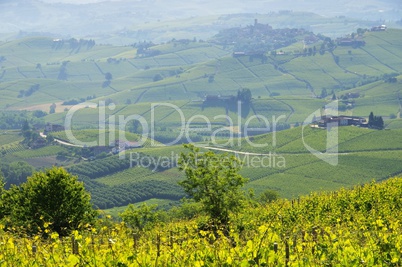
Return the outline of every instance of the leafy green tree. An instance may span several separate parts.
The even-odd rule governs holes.
[[[142,134],[143,132],[142,126],[139,120],[133,120],[129,122],[128,126],[128,130],[133,133],[135,133]]]
[[[325,53],[325,43],[322,43],[320,47],[319,53],[321,54],[319,55],[324,55]]]
[[[108,81],[112,80],[113,78],[112,74],[110,72],[106,72],[108,73],[105,73],[105,79]]]
[[[242,88],[244,89],[238,91],[237,98],[237,100],[243,102],[241,103],[249,104],[251,102],[252,96],[250,89],[246,88]]]
[[[46,142],[49,144],[53,142],[54,142],[55,139],[54,139],[53,135],[52,135],[48,133],[46,137]]]
[[[68,61],[64,61],[61,66],[59,71],[58,78],[56,79],[61,80],[67,80],[68,76],[67,71],[67,66],[66,68]]]
[[[358,36],[359,35],[363,35],[365,33],[366,29],[358,28],[357,31]]]
[[[35,131],[32,128],[28,122],[28,120],[25,120],[21,128],[21,132],[23,137],[24,137],[23,144],[28,145],[26,146],[31,146],[33,142],[34,142],[39,138],[40,138],[39,134]]]
[[[154,83],[155,82],[163,80],[163,76],[162,75],[158,73],[159,74],[155,74],[153,78]]]
[[[33,116],[37,118],[41,118],[47,115],[47,113],[41,110],[35,110],[32,114]]]
[[[77,181],[77,177],[70,174],[62,168],[54,167],[44,172],[37,172],[27,179],[27,182],[17,186],[13,186],[2,195],[3,210],[3,214],[11,225],[24,228],[29,233],[34,233],[43,231],[47,228],[58,233],[63,236],[68,235],[72,229],[78,229],[81,225],[94,222],[95,216],[97,215],[90,202],[90,195],[85,191],[83,183]]]
[[[5,187],[4,189],[5,184],[4,177],[0,169],[0,219],[4,218],[5,214],[5,208],[3,202],[3,195],[5,191],[6,193]]]
[[[169,213],[169,217],[172,218],[190,220],[199,215],[202,213],[202,208],[201,204],[196,202],[192,199],[182,198],[179,206],[175,206],[170,209],[168,213]]]
[[[269,203],[278,199],[279,197],[279,193],[273,190],[265,190],[259,197],[259,202],[262,203]]]
[[[20,161],[18,162],[13,162],[8,165],[6,169],[7,175],[6,173],[6,178],[5,183],[6,181],[7,189],[11,184],[18,185],[22,183],[25,182],[28,176],[32,175],[34,169],[32,166],[25,162]]]
[[[380,116],[375,116],[372,111],[369,116],[368,126],[372,128],[383,129],[384,127],[384,122],[382,117]]]
[[[377,116],[376,125],[379,129],[383,129],[384,127],[384,122],[382,116],[379,116],[378,118]]]
[[[340,60],[339,56],[334,56],[334,60],[336,64],[339,64],[339,60]]]
[[[3,194],[4,190],[5,183],[3,174],[0,168],[0,199],[2,194]]]
[[[56,109],[56,105],[54,102],[50,107],[49,114],[51,114],[55,113]]]
[[[102,88],[106,88],[106,87],[110,86],[111,82],[110,80],[107,80],[102,83]]]
[[[27,119],[23,122],[23,124],[21,130],[22,133],[26,132],[31,130],[31,128]]]
[[[22,125],[21,130],[22,135],[24,138],[23,143],[25,144],[29,144],[32,140],[33,134],[33,130],[32,132],[31,127],[27,120],[25,120]]]
[[[321,93],[320,97],[323,98],[327,97],[328,94],[326,88],[323,88],[321,92]]]
[[[225,154],[216,154],[211,151],[202,153],[193,145],[187,144],[183,146],[190,150],[187,154],[181,153],[179,160],[179,169],[185,172],[186,178],[178,184],[183,187],[184,191],[196,201],[202,203],[202,209],[209,215],[212,225],[217,226],[223,226],[228,225],[230,213],[238,211],[240,208],[244,198],[244,194],[240,190],[247,180],[239,174],[241,163],[239,159],[233,156],[229,156]]]
[[[368,123],[370,127],[374,122],[374,116],[373,112],[370,112],[369,116],[369,120]]]
[[[133,228],[137,230],[142,231],[151,227],[159,221],[157,209],[157,205],[153,205],[149,206],[145,203],[140,206],[136,208],[133,204],[129,204],[127,208],[124,212],[119,214],[123,221]]]

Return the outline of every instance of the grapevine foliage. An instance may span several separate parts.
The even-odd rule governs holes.
[[[393,178],[381,183],[373,183],[347,190],[318,194],[313,194],[293,200],[278,200],[265,206],[249,207],[241,212],[231,222],[230,239],[223,234],[217,235],[211,232],[199,230],[197,222],[200,218],[192,220],[161,224],[143,232],[140,237],[136,234],[137,230],[127,226],[123,223],[115,223],[105,219],[97,225],[87,225],[87,230],[73,232],[71,236],[60,238],[56,232],[48,232],[49,238],[44,240],[41,233],[33,236],[17,237],[10,231],[0,230],[0,263],[5,266],[402,266],[402,178]]]

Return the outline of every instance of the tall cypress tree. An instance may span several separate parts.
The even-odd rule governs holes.
[[[374,116],[373,112],[370,112],[368,124],[370,126],[372,126],[374,122]]]
[[[369,116],[369,120],[368,123],[369,127],[377,128],[379,129],[383,129],[384,127],[384,122],[382,117],[380,116],[374,116],[373,112],[371,112]]]

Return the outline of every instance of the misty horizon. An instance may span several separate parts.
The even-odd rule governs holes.
[[[396,27],[400,27],[396,22],[402,19],[402,13],[401,2],[390,0],[355,1],[351,3],[347,1],[341,1],[326,3],[314,0],[308,1],[275,0],[265,1],[191,1],[183,2],[174,0],[167,3],[163,1],[91,0],[80,1],[76,0],[31,0],[27,1],[1,1],[0,6],[0,39],[7,40],[26,35],[39,35],[84,38],[99,38],[106,43],[119,43],[124,44],[144,40],[160,42],[166,41],[166,37],[159,37],[166,27],[176,21],[182,21],[173,30],[180,32],[177,38],[188,37],[206,38],[212,36],[222,29],[252,23],[252,19],[246,20],[219,20],[221,15],[240,14],[247,14],[266,15],[266,23],[270,23],[269,14],[283,10],[287,10],[295,12],[310,12],[318,15],[325,19],[345,17],[345,20],[354,22],[348,28],[352,31],[359,27],[377,23],[386,23]],[[318,25],[306,25],[291,18],[272,25],[276,27],[309,27]],[[115,39],[107,41],[111,35],[118,35],[125,32],[146,32],[135,37]],[[214,34],[193,34],[193,24],[195,29],[199,26],[208,28]],[[328,31],[322,30],[318,27],[322,34],[335,35]],[[156,30],[159,34],[147,34]],[[199,17],[201,22],[196,21]],[[178,28],[182,28],[186,26],[185,30]],[[190,25],[186,25],[187,20]]]

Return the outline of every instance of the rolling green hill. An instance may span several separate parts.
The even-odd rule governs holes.
[[[341,188],[369,182],[373,180],[383,180],[402,172],[401,162],[402,158],[402,147],[399,141],[402,129],[384,130],[380,131],[348,126],[339,128],[339,149],[338,162],[337,166],[332,166],[309,152],[304,145],[301,137],[302,126],[275,133],[275,146],[273,146],[273,133],[254,137],[251,141],[256,144],[269,144],[265,147],[259,149],[243,140],[240,147],[235,139],[234,146],[225,146],[228,150],[238,151],[238,157],[245,162],[241,174],[249,180],[245,188],[254,190],[258,194],[268,189],[277,191],[281,197],[291,198],[317,191],[335,190]],[[175,168],[178,155],[186,150],[181,146],[154,147],[150,146],[142,148],[137,148],[127,151],[124,159],[119,159],[118,155],[88,162],[66,164],[67,169],[85,182],[87,189],[91,192],[94,203],[101,209],[127,205],[129,203],[155,198],[171,200],[176,200],[185,196],[176,183],[185,176]],[[305,127],[304,138],[305,143],[317,150],[325,152],[326,130],[312,129]],[[219,153],[223,153],[220,149],[226,149],[221,146],[216,149],[205,143],[200,145]],[[26,157],[34,153],[25,154],[21,151],[13,153],[15,157]],[[38,157],[45,153],[38,150]]]
[[[179,204],[186,195],[178,183],[186,176],[177,166],[180,155],[187,152],[182,143],[192,142],[202,151],[234,155],[241,160],[240,174],[248,179],[243,191],[250,196],[244,210],[230,219],[230,233],[202,231],[203,215],[189,221],[166,222],[138,235],[122,224],[112,224],[105,216],[95,228],[74,232],[72,255],[70,239],[62,239],[47,230],[34,238],[22,238],[0,227],[0,246],[5,254],[0,259],[16,264],[84,265],[111,262],[120,266],[136,265],[231,266],[270,265],[343,266],[352,265],[383,266],[400,266],[402,241],[400,233],[401,179],[402,168],[402,31],[395,20],[386,30],[369,30],[384,21],[374,22],[342,16],[326,17],[311,13],[283,10],[276,13],[216,15],[216,11],[232,4],[227,0],[203,5],[203,12],[218,7],[208,16],[168,21],[157,16],[163,5],[146,12],[145,1],[138,1],[139,10],[126,10],[118,19],[113,4],[99,4],[100,9],[110,9],[111,14],[101,19],[121,21],[134,16],[136,24],[121,31],[85,39],[31,36],[21,30],[16,39],[7,34],[0,36],[0,53],[0,176],[4,175],[7,185],[23,181],[30,171],[61,166],[80,180],[90,194],[93,206],[115,216],[130,204],[158,204],[162,210]],[[335,102],[341,115],[368,117],[371,112],[385,121],[383,130],[352,126],[322,128],[306,125],[311,114],[329,115],[333,112],[326,106]],[[384,1],[354,2],[349,4],[347,14],[378,14],[398,16],[399,10],[378,10],[378,6],[392,6]],[[245,12],[259,6],[279,10],[290,1],[267,1],[243,3]],[[281,198],[267,206],[257,204],[255,197],[272,190]],[[50,123],[66,127],[71,118],[73,136],[81,142],[71,141],[67,131],[43,131]],[[32,15],[24,4],[6,0],[8,7],[20,7],[23,14]],[[190,3],[181,3],[182,14],[194,14]],[[51,7],[37,1],[37,15]],[[63,13],[77,16],[71,5],[65,5]],[[326,12],[332,15],[338,2],[327,4]],[[318,3],[302,1],[314,11]],[[11,27],[14,17],[0,26]],[[93,10],[84,17],[88,19],[99,11]],[[90,27],[102,25],[97,18]],[[51,237],[42,242],[41,235]],[[55,21],[56,14],[46,19]],[[71,20],[71,27],[80,23]],[[251,128],[251,134],[243,131]]]
[[[367,32],[364,37],[366,46],[357,48],[338,46],[331,52],[318,53],[310,56],[299,55],[301,47],[293,47],[284,55],[268,56],[268,61],[252,60],[248,57],[234,58],[230,56],[231,48],[204,42],[187,42],[175,41],[151,47],[160,54],[150,57],[138,57],[134,47],[91,46],[84,42],[76,44],[73,40],[62,41],[43,38],[32,38],[5,43],[0,46],[0,54],[7,59],[1,63],[2,69],[0,88],[3,98],[0,104],[9,109],[41,109],[48,111],[51,104],[55,102],[58,112],[71,106],[63,106],[62,102],[78,99],[88,99],[93,102],[109,99],[121,107],[109,113],[116,115],[125,114],[145,114],[150,108],[149,102],[163,102],[201,100],[207,94],[218,94],[227,95],[234,94],[241,88],[250,88],[255,99],[253,114],[267,117],[285,115],[288,123],[301,122],[311,111],[308,107],[323,105],[326,101],[311,98],[325,89],[330,97],[332,91],[339,97],[344,94],[343,90],[353,88],[348,91],[361,94],[344,112],[355,115],[366,116],[375,107],[376,113],[384,116],[399,115],[400,104],[398,84],[384,83],[381,76],[401,71],[398,59],[402,56],[399,46],[399,30],[389,30],[385,32]],[[209,111],[189,110],[180,103],[172,103],[186,110],[185,114],[189,117],[196,112],[203,115]],[[49,116],[46,121],[63,123],[63,114]],[[96,119],[85,120],[86,115],[81,115],[82,124],[86,124],[90,121],[96,127]],[[169,116],[161,120],[168,124],[178,119]],[[28,95],[28,89],[38,83],[39,89]],[[110,85],[104,86],[107,72],[111,74]],[[307,47],[319,47],[323,42],[317,41]],[[278,109],[268,107],[274,103],[284,106]],[[162,77],[161,81],[153,81],[158,74]],[[213,82],[208,81],[212,75]],[[211,110],[210,114],[218,114]],[[223,110],[217,113],[225,114]],[[142,108],[137,104],[144,104]]]
[[[316,150],[325,153],[327,134],[325,130],[306,127],[302,136],[302,127],[296,127],[288,130],[252,137],[250,145],[245,139],[239,140],[233,139],[233,145],[229,145],[228,140],[222,139],[218,142],[225,145],[216,146],[212,143],[205,142],[198,144],[218,153],[226,153],[221,149],[226,149],[230,153],[238,152],[238,157],[244,161],[241,174],[249,180],[245,189],[253,189],[257,195],[268,189],[277,191],[281,197],[292,198],[315,191],[330,190],[366,183],[375,180],[379,181],[401,173],[402,147],[399,141],[402,133],[402,128],[381,131],[348,126],[338,128],[338,165],[332,166],[309,152],[302,141]],[[186,151],[181,145],[171,146],[148,146],[127,150],[123,159],[116,155],[87,162],[81,159],[80,149],[61,145],[28,150],[18,143],[18,133],[2,134],[2,149],[7,151],[2,158],[2,162],[25,161],[36,167],[47,167],[56,164],[62,165],[85,182],[87,190],[91,192],[94,204],[102,209],[127,205],[129,203],[155,198],[175,201],[185,195],[176,183],[185,176],[175,168],[179,154]],[[96,130],[83,130],[73,132],[82,141],[92,141]],[[391,124],[398,124],[400,120],[394,120]],[[62,138],[61,134],[53,134],[57,138]],[[263,148],[254,145],[266,144]]]
[[[134,115],[143,117],[150,134],[144,147],[128,151],[122,163],[117,155],[108,157],[107,153],[93,155],[90,147],[84,149],[60,145],[27,151],[21,144],[22,136],[8,134],[0,135],[0,149],[3,162],[25,161],[37,168],[47,167],[55,164],[64,166],[82,179],[93,196],[94,204],[105,209],[154,198],[177,200],[184,195],[176,183],[183,175],[176,170],[173,157],[183,151],[182,146],[152,147],[151,140],[157,145],[175,140],[187,126],[191,129],[190,139],[202,146],[220,145],[219,149],[239,151],[239,156],[244,158],[246,153],[267,154],[274,153],[263,166],[245,165],[241,173],[250,180],[247,186],[259,193],[267,189],[277,190],[281,197],[292,198],[318,190],[332,190],[342,187],[383,179],[401,172],[401,128],[400,115],[401,109],[402,31],[394,29],[378,32],[366,31],[359,37],[365,45],[342,45],[341,41],[310,33],[299,36],[289,45],[261,55],[247,55],[233,56],[234,44],[219,43],[215,37],[209,40],[175,39],[161,44],[141,43],[131,46],[94,45],[93,40],[59,39],[33,37],[0,43],[0,108],[7,110],[43,110],[50,113],[50,105],[56,106],[55,112],[44,117],[45,122],[65,125],[66,118],[74,104],[84,102],[74,114],[72,121],[74,134],[82,141],[92,141],[98,139],[98,126],[103,122],[106,127],[105,145],[110,143],[109,130],[116,129]],[[302,138],[302,127],[292,127],[301,123],[311,114],[337,98],[341,114],[367,117],[371,111],[385,119],[388,130],[381,131],[351,127],[339,127],[338,166],[331,166],[308,152],[305,143],[321,153],[325,152],[326,131],[305,127]],[[268,144],[263,147],[256,147],[243,140],[239,144],[236,138],[232,144],[226,140],[232,136],[236,137],[244,125],[257,128],[266,127],[266,121],[271,122],[278,119],[279,132],[251,137],[253,143]],[[239,89],[249,88],[252,95],[250,103],[242,106],[241,112],[232,102],[203,102],[208,97],[236,97]],[[137,141],[143,128],[130,122],[119,130],[135,132],[126,134],[131,141]],[[130,154],[147,160],[148,168],[130,168]],[[69,141],[65,132],[58,132],[53,137]],[[161,168],[156,161],[162,157],[166,158],[167,165]],[[100,101],[106,101],[104,110],[100,109]],[[186,142],[184,134],[178,142]],[[87,162],[92,156],[96,160]]]

